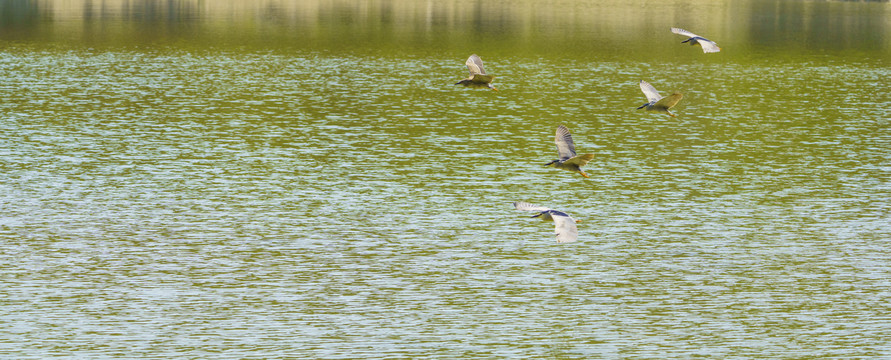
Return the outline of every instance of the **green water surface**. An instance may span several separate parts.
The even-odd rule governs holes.
[[[891,6],[886,2],[760,1],[348,1],[229,1],[0,1],[0,358],[313,358],[882,358],[891,356],[891,96]],[[561,209],[581,221],[576,243],[555,244],[552,227],[512,208],[515,200]],[[572,130],[577,151],[597,155],[585,168],[592,178],[541,166],[557,157],[553,131],[562,123]],[[634,109],[645,101],[637,82],[645,79],[664,93],[683,92],[674,117]],[[499,91],[467,89],[453,84],[468,75],[463,63],[472,52],[481,56]],[[716,41],[723,51],[707,55],[668,30],[676,25]]]

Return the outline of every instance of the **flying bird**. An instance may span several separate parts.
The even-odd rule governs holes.
[[[555,141],[557,148],[559,158],[548,163],[544,166],[551,166],[560,169],[577,172],[587,179],[590,176],[580,168],[585,165],[594,158],[594,154],[589,153],[581,155],[577,155],[575,150],[573,141],[568,128],[563,125],[559,125],[556,130]]]
[[[493,87],[491,83],[495,77],[492,75],[487,75],[484,70],[482,61],[478,55],[474,54],[469,57],[465,63],[469,70],[470,76],[466,79],[459,81],[454,85],[464,85],[465,87],[480,88],[488,88],[497,91],[497,88]]]
[[[718,52],[721,50],[716,43],[703,37],[697,35],[693,33],[683,29],[671,27],[671,31],[675,34],[686,36],[689,38],[681,43],[685,43],[689,42],[691,46],[692,45],[700,45],[704,53],[713,53]]]
[[[637,109],[641,109],[646,108],[647,111],[662,112],[667,114],[672,117],[677,117],[668,110],[677,104],[682,99],[683,95],[677,92],[665,97],[661,97],[657,90],[652,85],[642,79],[639,85],[646,97],[648,102],[638,107]]]
[[[533,217],[538,217],[544,221],[548,221],[553,220],[555,224],[555,235],[557,243],[565,243],[577,241],[578,231],[576,224],[580,220],[575,220],[569,215],[563,212],[539,206],[524,202],[514,202],[513,204],[517,210],[539,212]]]

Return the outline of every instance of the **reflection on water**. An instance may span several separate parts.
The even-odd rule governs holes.
[[[852,39],[839,47],[782,28],[812,28],[814,19],[758,25],[781,42],[764,45],[730,30],[752,24],[692,22],[726,50],[711,56],[685,46],[660,23],[607,21],[608,26],[626,27],[636,43],[659,43],[652,54],[633,45],[610,42],[587,42],[610,29],[590,19],[605,3],[558,2],[539,13],[526,3],[394,2],[15,2],[12,11],[32,17],[3,17],[5,47],[0,54],[0,308],[0,353],[15,358],[63,356],[98,358],[162,357],[303,358],[653,358],[702,356],[752,358],[888,357],[891,231],[888,82],[887,50],[869,33],[880,26],[861,13],[885,11],[887,4],[845,3],[668,2],[694,14],[730,6],[758,10],[768,18],[832,9],[853,17],[829,21],[857,25],[838,37]],[[582,220],[578,243],[557,245],[549,226],[510,206],[520,200],[561,208]],[[563,123],[572,129],[577,149],[598,155],[587,167],[592,179],[541,166],[555,156],[554,128]],[[467,74],[463,62],[476,46],[464,37],[493,46],[480,51],[501,92],[473,91],[453,84]],[[644,99],[636,83],[643,78],[665,91],[683,91],[676,118],[634,110]],[[525,40],[551,38],[547,48],[584,43],[558,54],[522,44]],[[787,48],[762,60],[739,53],[739,49]],[[648,4],[642,14],[656,22],[664,4]],[[371,50],[400,44],[413,40],[396,52]],[[260,33],[279,38],[251,45]],[[83,42],[65,45],[55,43],[69,36]],[[579,16],[556,16],[570,6]]]
[[[0,26],[6,30],[0,36],[8,40],[73,41],[96,45],[158,44],[173,41],[224,46],[281,46],[315,49],[403,51],[434,48],[442,50],[465,49],[471,44],[501,52],[530,53],[557,52],[570,57],[611,55],[592,51],[607,44],[620,53],[666,53],[640,40],[663,36],[668,41],[677,40],[664,34],[670,25],[688,28],[720,40],[728,49],[770,51],[838,51],[870,48],[887,54],[891,48],[891,7],[887,3],[831,2],[754,0],[738,2],[689,1],[681,0],[650,2],[557,0],[542,6],[539,2],[528,0],[507,3],[488,1],[263,1],[57,1],[5,1]]]

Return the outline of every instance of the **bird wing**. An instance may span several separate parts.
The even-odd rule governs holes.
[[[564,161],[575,156],[576,154],[573,141],[568,128],[561,124],[556,130],[555,141],[558,151],[559,160]]]
[[[692,37],[697,37],[699,36],[689,31],[683,29],[677,28],[672,27],[671,30],[672,33],[685,36]]]
[[[671,30],[673,33],[685,36],[692,38],[701,46],[704,53],[712,53],[720,51],[720,47],[718,47],[716,43],[710,40],[686,30],[672,27]]]
[[[585,165],[594,158],[594,154],[587,153],[589,154],[584,154],[575,156],[563,162],[563,164],[567,164],[571,165],[574,164],[581,167]]]
[[[495,77],[491,75],[477,74],[473,75],[471,81],[477,83],[482,83],[487,84],[492,82],[492,81]]]
[[[559,243],[567,243],[576,241],[578,236],[578,231],[575,220],[567,214],[562,212],[551,210],[550,212],[555,224],[555,231],[556,241]]]
[[[642,91],[645,95],[649,103],[654,103],[658,101],[661,97],[656,89],[652,85],[642,79],[640,82],[640,87]]]
[[[674,106],[682,99],[683,95],[680,93],[673,93],[673,94],[665,97],[661,99],[654,104],[655,107],[664,107],[665,109],[669,109]]]
[[[513,204],[517,210],[528,211],[547,211],[551,209],[544,207],[532,204],[525,202],[514,202]]]
[[[466,64],[470,72],[471,77],[478,75],[485,75],[485,72],[483,68],[483,63],[481,59],[478,55],[474,54],[467,59]]]
[[[695,37],[699,45],[701,45],[702,49],[704,53],[711,53],[718,52],[722,49],[719,48],[716,43],[712,41],[702,37]]]

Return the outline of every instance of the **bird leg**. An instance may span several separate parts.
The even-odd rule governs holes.
[[[590,176],[588,174],[581,170],[579,170],[579,172],[582,176],[586,178],[590,178]]]

